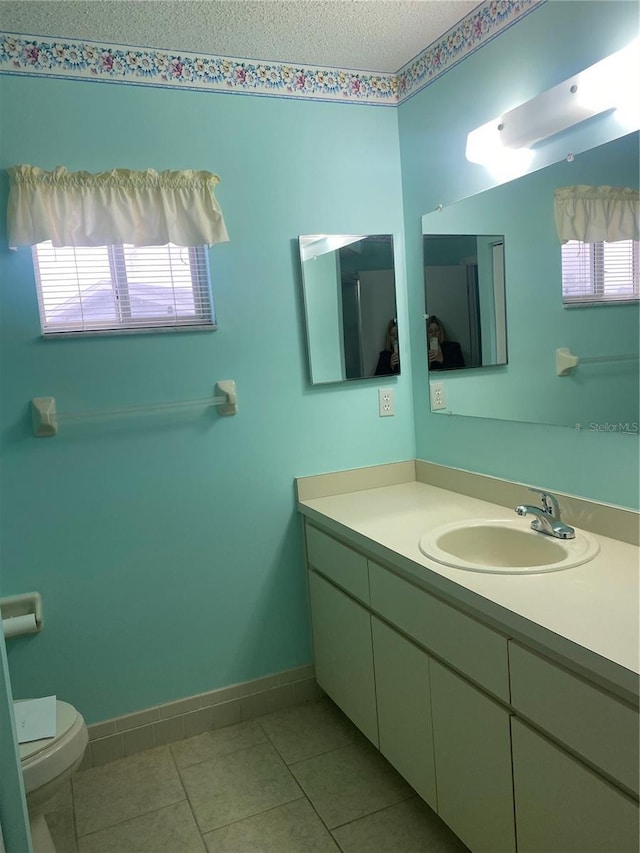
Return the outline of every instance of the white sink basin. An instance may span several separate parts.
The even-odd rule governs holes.
[[[420,551],[427,557],[443,565],[470,571],[508,574],[537,573],[558,571],[574,567],[589,561],[600,551],[596,538],[578,530],[574,539],[562,540],[531,530],[529,521],[524,519],[504,520],[477,519],[443,525],[424,535],[419,542]]]

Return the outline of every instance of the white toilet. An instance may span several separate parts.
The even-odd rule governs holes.
[[[52,738],[29,742],[19,745],[23,777],[30,818],[32,838],[34,853],[56,853],[44,818],[39,808],[56,793],[68,780],[81,763],[88,741],[88,731],[82,715],[70,704],[56,700],[56,735]]]

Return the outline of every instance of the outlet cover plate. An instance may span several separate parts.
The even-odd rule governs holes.
[[[430,381],[430,397],[431,409],[432,411],[446,409],[445,386],[443,381]]]
[[[394,397],[394,389],[378,389],[379,405],[379,416],[382,417],[392,416],[395,414]]]

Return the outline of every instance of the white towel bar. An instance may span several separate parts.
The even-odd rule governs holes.
[[[56,408],[56,402],[54,397],[40,397],[31,399],[34,435],[38,437],[49,437],[57,434],[59,421],[152,413],[198,406],[219,406],[221,416],[235,415],[237,411],[237,396],[235,382],[231,380],[221,380],[216,385],[217,396],[204,398],[127,407],[75,412],[66,412],[57,413]]]
[[[581,364],[613,362],[622,361],[638,361],[640,356],[633,354],[627,354],[587,357],[579,357],[572,354],[569,348],[560,348],[556,350],[556,370],[558,376],[564,376],[569,375],[571,370],[577,367]]]

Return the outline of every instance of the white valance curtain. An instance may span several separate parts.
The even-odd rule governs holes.
[[[555,219],[559,239],[563,243],[568,241],[595,242],[612,242],[640,239],[640,193],[636,189],[605,186],[597,186],[578,185],[556,189],[554,193]]]
[[[87,172],[70,172],[61,165],[50,172],[27,164],[9,168],[10,190],[8,205],[8,240],[10,248],[50,241],[56,246],[98,246],[124,244],[139,246],[174,244],[180,246],[197,246],[208,245],[229,240],[221,210],[213,194],[214,189],[220,179],[217,175],[204,171],[136,171],[120,169],[94,174]]]

